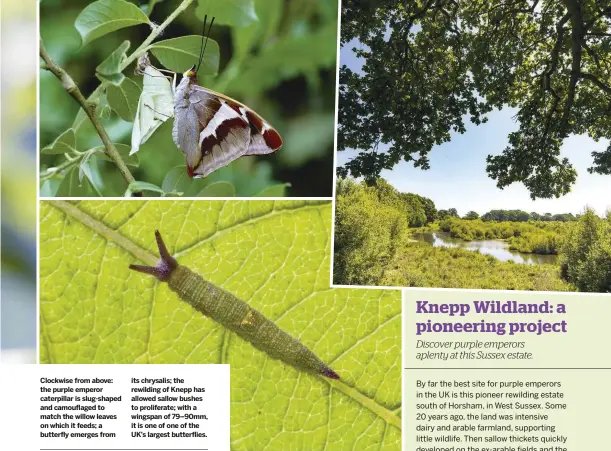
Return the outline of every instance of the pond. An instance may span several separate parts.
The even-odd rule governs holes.
[[[493,256],[502,261],[512,261],[516,263],[527,264],[555,264],[557,260],[557,255],[547,255],[524,253],[509,249],[509,244],[503,241],[499,240],[467,241],[457,238],[451,237],[449,233],[443,232],[435,232],[433,233],[416,233],[412,235],[412,239],[420,242],[424,242],[435,247],[443,247],[460,248],[473,251],[478,251],[483,254]]]

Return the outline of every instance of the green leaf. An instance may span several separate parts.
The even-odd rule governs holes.
[[[136,116],[141,90],[140,86],[135,82],[128,78],[124,78],[122,82],[117,86],[112,84],[108,85],[106,97],[109,105],[119,116],[122,119],[128,122],[133,122]]]
[[[124,144],[114,143],[115,147],[119,153],[124,162],[128,166],[135,167],[139,167],[139,159],[137,155],[130,155],[130,146]],[[104,146],[98,146],[90,150],[94,152],[101,158],[107,161],[114,162],[105,154],[104,150],[105,150]]]
[[[93,187],[87,178],[80,179],[79,174],[79,168],[72,167],[66,174],[59,187],[56,194],[57,197],[94,197],[98,195]]]
[[[108,81],[114,85],[118,85],[123,81],[124,77],[120,69],[120,65],[126,57],[126,53],[130,46],[130,41],[126,40],[105,60],[96,68],[96,76],[102,81]]]
[[[61,181],[55,178],[50,179],[45,181],[40,188],[40,197],[55,197],[58,189],[61,183]]]
[[[235,197],[235,187],[231,183],[224,181],[218,181],[220,182],[215,182],[208,185],[203,190],[198,193],[198,197]]]
[[[98,0],[88,5],[78,16],[75,21],[75,27],[81,36],[83,46],[100,37],[119,29],[145,23],[150,23],[148,17],[135,4],[120,0]]]
[[[231,449],[235,451],[271,450],[330,451],[359,450],[401,451],[401,291],[329,288],[331,244],[331,202],[284,201],[142,201],[136,200],[95,202],[40,202],[40,363],[111,363],[116,364],[227,363],[231,369]],[[170,251],[182,264],[245,301],[305,344],[343,378],[339,381],[312,376],[268,356],[209,318],[201,315],[155,278],[128,270],[129,264],[155,264],[158,258],[153,230],[161,231]]]
[[[255,195],[257,197],[282,197],[286,196],[286,190],[292,185],[289,183],[283,183],[268,187],[264,189]]]
[[[290,167],[300,167],[312,159],[320,158],[325,156],[329,148],[333,143],[335,133],[334,118],[334,113],[324,114],[319,112],[315,114],[302,115],[291,121],[286,129],[284,140],[286,144],[278,155],[278,157],[283,164]]]
[[[255,2],[255,11],[260,21],[254,22],[249,27],[232,27],[232,39],[235,52],[238,58],[247,54],[250,49],[258,45],[260,40],[264,41],[274,34],[276,31],[279,20],[281,19],[284,6],[284,0],[260,0]]]
[[[166,174],[162,183],[162,188],[165,193],[181,193],[185,196],[194,196],[205,186],[206,182],[202,179],[193,179],[189,178],[186,167],[184,164],[173,168]]]
[[[101,176],[98,165],[99,159],[93,153],[89,153],[81,162],[79,166],[79,181],[82,182],[85,177],[90,182],[91,186],[95,191],[98,196],[102,197],[102,191],[104,187],[104,183]]]
[[[43,148],[41,151],[42,154],[46,154],[55,155],[76,152],[76,138],[75,134],[74,129],[70,128],[64,132],[51,144]]]
[[[157,42],[149,47],[150,50],[165,68],[172,71],[180,73],[185,72],[193,66],[197,65],[202,47],[202,36],[190,35],[165,40]],[[208,39],[204,56],[200,67],[199,74],[214,75],[218,74],[219,58],[219,47],[217,42],[211,39]]]
[[[258,20],[254,6],[254,0],[199,0],[196,12],[196,16],[203,21],[205,14],[209,17],[215,17],[215,23],[232,26],[242,27],[247,26]]]
[[[337,45],[336,36],[337,32],[335,24],[309,34],[290,36],[271,45],[257,57],[252,59],[230,84],[227,90],[242,95],[250,95],[254,92],[260,92],[273,87],[281,81],[296,77],[302,74],[308,74],[315,70],[326,68],[335,68],[336,62]],[[279,60],[283,64],[278,64]]]
[[[149,0],[148,4],[144,5],[141,6],[141,7],[145,13],[149,16],[150,16],[153,11],[154,8],[157,3],[160,3],[164,0]]]
[[[162,194],[166,194],[163,189],[151,183],[139,181],[131,182],[125,194],[126,197],[130,197],[132,193],[142,191],[146,191],[157,192]]]

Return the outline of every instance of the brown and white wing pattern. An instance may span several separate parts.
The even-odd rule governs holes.
[[[189,176],[196,178],[201,178],[243,156],[268,154],[280,149],[282,142],[279,134],[262,118],[244,105],[228,97],[192,83],[184,86],[188,91],[180,93],[181,85],[177,88],[175,105],[176,111],[174,134],[176,144],[185,152]]]

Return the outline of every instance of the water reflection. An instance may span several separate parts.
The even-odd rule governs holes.
[[[502,261],[514,261],[515,263],[532,264],[555,264],[557,260],[557,255],[546,255],[523,253],[509,249],[509,244],[499,240],[465,241],[458,238],[451,237],[449,233],[443,232],[437,232],[433,233],[416,233],[411,237],[417,241],[426,243],[435,247],[443,247],[460,248],[479,252],[486,255],[490,255]]]

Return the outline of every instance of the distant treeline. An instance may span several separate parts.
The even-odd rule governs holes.
[[[437,210],[434,201],[426,197],[411,193],[401,193],[384,179],[380,178],[370,187],[383,202],[398,205],[403,208],[407,216],[408,226],[412,228],[422,227],[436,221],[440,221],[450,217],[460,218],[457,209],[453,208]],[[476,211],[470,211],[461,219],[472,220],[480,219],[485,222],[530,222],[534,221],[553,222],[569,222],[578,220],[579,216],[571,213],[553,214],[549,213],[541,214],[534,212],[529,213],[522,210],[507,210],[499,209],[490,211],[480,216]],[[346,179],[341,179],[339,183],[357,183]]]
[[[535,212],[528,213],[522,210],[492,210],[480,216],[476,211],[469,211],[462,219],[472,220],[476,219],[480,219],[484,221],[491,221],[502,222],[506,221],[515,222],[542,221],[557,221],[564,222],[575,221],[579,219],[579,215],[574,215],[571,213],[565,213],[552,215],[551,213],[540,214]],[[442,209],[437,212],[437,219],[444,219],[447,217],[459,217],[456,209],[452,208],[447,210]]]
[[[547,220],[545,215],[536,219],[529,214],[528,225],[521,221],[485,221],[478,218],[471,220],[460,219],[457,214],[440,221],[433,200],[414,194],[400,193],[383,179],[372,187],[349,179],[339,178],[336,187],[335,235],[334,244],[334,282],[338,284],[508,289],[531,290],[573,290],[597,292],[611,292],[611,212],[603,219],[587,208],[579,217],[570,214],[562,215],[565,219]],[[512,248],[526,252],[555,253],[559,255],[558,265],[525,265],[503,262],[468,250],[439,248],[409,241],[409,227],[427,226],[433,228],[438,227],[464,239],[492,238],[508,240]],[[516,212],[508,210],[496,210],[488,213]]]

